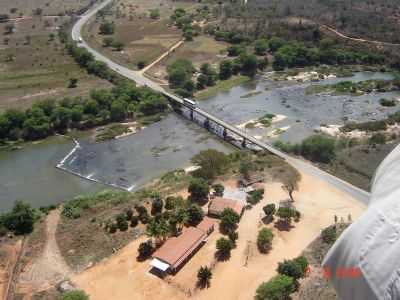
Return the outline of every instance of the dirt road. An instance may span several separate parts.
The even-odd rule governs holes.
[[[46,244],[43,252],[38,259],[34,261],[24,269],[20,276],[20,284],[25,285],[30,285],[35,290],[43,290],[60,281],[69,277],[72,273],[72,272],[64,260],[61,254],[56,241],[55,234],[60,217],[60,209],[57,209],[50,212],[46,219]]]

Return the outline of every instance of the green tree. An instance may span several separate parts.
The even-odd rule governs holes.
[[[219,70],[219,77],[221,80],[225,80],[229,79],[232,75],[232,67],[233,69],[232,63],[231,61],[225,60],[220,63]]]
[[[67,129],[69,125],[71,118],[71,110],[67,108],[59,106],[53,112],[51,118],[51,120],[55,129],[63,131]]]
[[[274,213],[275,215],[276,209],[276,208],[275,204],[271,203],[273,204],[269,204],[263,207],[263,210],[266,216],[269,217],[273,217]]]
[[[335,141],[331,138],[324,135],[314,135],[307,138],[302,142],[301,147],[301,151],[303,156],[314,161],[325,163],[329,163],[331,161],[335,158]]]
[[[32,232],[34,228],[34,224],[36,220],[35,213],[34,209],[32,208],[30,204],[25,203],[21,201],[17,201],[14,206],[11,212],[6,214],[3,221],[5,227],[9,230],[14,232],[14,233],[19,235],[24,234],[28,234]]]
[[[89,296],[83,291],[79,290],[75,290],[71,291],[68,291],[62,294],[63,295],[59,298],[62,300],[89,300]]]
[[[263,283],[257,288],[256,293],[255,300],[290,300],[290,294],[295,291],[295,284],[293,278],[289,277],[285,275],[278,275],[274,277],[269,281]]]
[[[186,223],[189,225],[194,226],[198,225],[203,219],[204,215],[204,213],[201,207],[196,204],[190,204],[186,210],[187,219]]]
[[[240,217],[233,209],[229,208],[225,208],[221,214],[220,218],[221,220],[220,224],[220,228],[221,232],[228,234],[229,233],[235,231],[240,220]]]
[[[222,184],[219,183],[217,184],[212,185],[213,190],[214,188],[215,194],[216,196],[221,197],[222,197],[224,192],[225,188]]]
[[[149,240],[144,242],[143,242],[139,245],[138,250],[138,255],[137,259],[140,261],[141,261],[145,260],[151,256],[155,249],[154,248],[151,240]]]
[[[336,228],[335,226],[331,226],[322,230],[321,235],[322,240],[326,243],[329,244],[333,244],[335,241],[337,237]]]
[[[160,214],[162,212],[163,206],[163,202],[161,198],[157,198],[153,199],[151,207],[151,214],[153,215]]]
[[[281,219],[279,220],[288,226],[291,224],[292,218],[294,218],[296,214],[295,212],[296,212],[295,210],[289,207],[281,207],[277,210],[276,215]]]
[[[277,271],[279,274],[288,276],[292,278],[296,281],[299,279],[304,277],[305,275],[306,270],[308,266],[308,263],[306,258],[302,256],[292,260],[284,260],[284,262],[280,262],[278,265]]]
[[[153,115],[159,113],[164,112],[168,107],[167,103],[164,97],[160,95],[151,95],[141,101],[138,106],[138,110],[145,115]]]
[[[210,281],[212,277],[212,273],[210,268],[206,266],[201,266],[197,274],[198,282],[198,286],[200,286],[202,288],[207,287],[207,289],[210,285]]]
[[[225,259],[229,258],[231,250],[232,250],[233,246],[233,245],[232,241],[223,237],[220,237],[216,242],[217,255],[219,259]]]
[[[271,248],[272,244],[273,235],[272,231],[268,228],[264,228],[260,230],[257,237],[257,244],[259,251],[263,253],[267,253]]]
[[[112,102],[110,112],[110,116],[112,121],[117,121],[115,122],[122,121],[126,118],[126,108],[127,106],[125,102],[121,100],[116,100]]]
[[[190,182],[188,189],[188,191],[190,195],[190,200],[195,201],[202,201],[208,198],[209,190],[210,189],[208,183],[205,179],[201,178],[193,178]]]
[[[267,41],[263,39],[258,39],[260,40],[256,40],[256,43],[255,41],[254,46],[255,54],[261,56],[261,55],[265,55],[268,48],[268,41]]]
[[[241,56],[240,54],[241,65],[242,63],[242,68],[241,70],[242,74],[250,77],[254,77],[256,75],[258,67],[258,61],[256,56],[254,55],[242,54]]]
[[[230,162],[228,156],[222,152],[212,149],[202,150],[191,159],[192,163],[200,167],[201,168],[194,172],[194,176],[203,178],[207,180],[213,180],[217,176],[223,174],[229,165]]]
[[[275,52],[280,48],[286,44],[286,43],[283,39],[276,37],[272,37],[269,41],[268,43],[270,51],[273,52]]]

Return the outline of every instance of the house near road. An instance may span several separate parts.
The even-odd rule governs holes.
[[[225,198],[219,197],[215,197],[215,198],[211,200],[208,209],[208,215],[210,216],[219,217],[226,208],[230,208],[234,211],[240,216],[242,215],[245,205],[243,202]]]
[[[213,232],[216,221],[206,217],[199,223],[197,227],[190,227],[184,230],[179,236],[170,238],[152,255],[153,259],[150,264],[153,267],[162,272],[167,272],[174,273],[180,269],[196,252],[206,241],[208,236]]]

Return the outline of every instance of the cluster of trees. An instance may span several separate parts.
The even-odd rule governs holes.
[[[214,86],[217,80],[227,80],[233,75],[241,74],[245,76],[254,77],[258,70],[263,70],[268,64],[267,58],[258,59],[257,56],[244,52],[234,59],[222,61],[219,66],[218,73],[209,63],[204,63],[200,68],[200,72],[195,83],[192,78],[195,72],[197,72],[191,61],[184,59],[179,59],[167,67],[169,83],[170,87],[176,90],[176,93],[184,97],[191,97],[196,90],[201,90],[209,86]]]
[[[171,16],[171,19],[178,28],[182,29],[183,33],[183,35],[186,41],[192,41],[194,36],[196,36],[199,34],[200,28],[195,28],[195,27],[191,25],[194,19],[194,15],[192,14],[188,14],[185,9],[181,8],[177,8]]]
[[[144,87],[137,87],[127,82],[122,82],[111,90],[92,90],[89,98],[65,98],[59,102],[51,99],[35,103],[31,108],[24,111],[13,109],[6,110],[4,113],[0,114],[0,140],[16,140],[20,139],[33,140],[44,138],[56,132],[63,133],[72,128],[83,129],[105,124],[111,122],[123,121],[125,118],[134,116],[134,114],[151,115],[165,111],[168,107],[165,99],[162,95]]]
[[[209,181],[214,180],[218,176],[223,174],[231,164],[231,160],[230,157],[222,152],[213,149],[204,150],[199,152],[199,153],[192,157],[191,162],[195,165],[201,167],[193,173],[193,176],[202,178]]]
[[[284,143],[278,140],[274,145],[278,148],[288,153],[292,153],[297,155],[301,155],[310,160],[323,163],[328,163],[332,161],[336,156],[335,151],[335,139],[327,136],[318,134],[319,135],[313,135],[303,140],[301,144],[296,144]]]
[[[12,231],[15,234],[19,235],[28,234],[33,231],[35,222],[39,219],[39,215],[37,211],[31,207],[31,205],[17,200],[11,212],[6,213],[0,215],[0,236],[5,235],[8,231]]]
[[[278,46],[275,51],[270,50],[274,53],[274,59],[273,68],[276,70],[284,70],[285,68],[300,67],[323,64],[333,65],[338,64],[381,64],[385,62],[385,56],[377,53],[367,53],[350,50],[345,49],[330,39],[325,39],[320,42],[319,47],[307,47],[303,42],[285,42]]]
[[[119,80],[118,76],[110,70],[104,62],[98,61],[94,58],[93,54],[89,52],[86,48],[78,47],[74,42],[70,42],[66,41],[66,46],[68,53],[72,56],[79,66],[87,70],[88,73],[95,75],[101,78],[109,81],[115,83]],[[60,39],[64,38],[62,33],[60,38]]]
[[[220,215],[220,222],[219,229],[221,233],[228,237],[222,237],[216,241],[216,247],[217,251],[216,254],[217,258],[221,260],[225,260],[229,258],[232,249],[236,247],[236,242],[239,237],[237,231],[236,231],[238,224],[240,220],[240,216],[236,212],[230,208],[226,208]]]
[[[136,207],[138,214],[138,219],[141,219],[141,215],[147,215],[148,220],[147,221],[146,233],[151,239],[143,243],[139,247],[139,259],[143,260],[149,257],[157,246],[163,243],[167,237],[177,235],[182,230],[184,225],[189,226],[195,226],[201,222],[204,216],[203,210],[197,204],[190,201],[185,201],[181,196],[173,196],[167,197],[164,202],[158,195],[152,199],[151,211],[152,217],[149,216],[145,207],[141,206],[140,210]]]
[[[286,260],[283,262],[279,263],[277,270],[278,275],[274,277],[270,280],[261,284],[256,291],[255,299],[258,300],[272,299],[273,300],[289,300],[291,294],[297,290],[299,286],[298,280],[306,276],[307,275],[308,263],[307,259],[303,255],[292,260]]]

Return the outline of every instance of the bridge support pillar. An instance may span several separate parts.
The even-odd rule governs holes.
[[[193,109],[190,109],[190,118],[193,122],[194,117],[193,116]]]
[[[243,140],[241,146],[244,148],[246,148],[246,138],[243,138]]]
[[[206,128],[208,130],[210,127],[210,122],[208,118],[206,118],[206,120],[204,122],[204,128]]]
[[[224,128],[223,133],[223,139],[226,139],[227,137],[227,130],[228,129]]]

